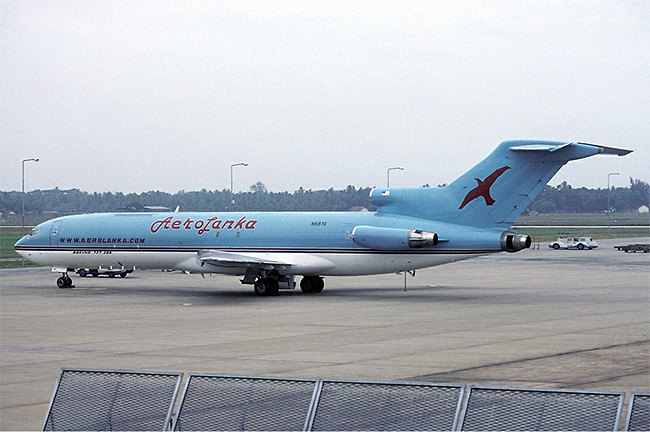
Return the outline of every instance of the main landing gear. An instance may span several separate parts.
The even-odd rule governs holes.
[[[306,276],[301,280],[300,287],[302,292],[308,294],[312,294],[321,293],[324,288],[324,281],[322,277],[318,276]]]
[[[277,295],[279,291],[279,283],[277,279],[269,278],[259,278],[254,284],[254,292],[259,296],[266,296]]]
[[[292,289],[296,286],[293,281],[293,276],[284,276],[271,272],[265,275],[259,275],[256,277],[252,274],[247,274],[241,283],[252,283],[253,285],[255,294],[259,296],[270,296],[277,295],[280,289]],[[301,281],[300,286],[303,293],[312,294],[321,293],[324,288],[324,281],[322,277],[318,276],[304,276]]]
[[[62,276],[57,279],[56,283],[58,288],[70,288],[74,287],[72,279],[68,276],[67,271],[66,273],[62,273]]]

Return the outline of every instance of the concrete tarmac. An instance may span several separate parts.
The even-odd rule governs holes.
[[[281,291],[280,296],[263,298],[255,296],[250,286],[241,286],[235,277],[189,275],[156,271],[135,272],[125,278],[73,278],[76,288],[59,290],[55,285],[57,275],[46,269],[0,270],[0,430],[36,430],[42,425],[59,371],[63,367],[344,379],[417,381],[504,386],[650,392],[650,254],[618,252],[612,245],[650,241],[646,239],[601,241],[597,251],[552,251],[542,244],[541,249],[489,256],[418,271],[415,278],[408,275],[405,293],[403,275],[328,278],[322,295],[306,295],[299,291]]]

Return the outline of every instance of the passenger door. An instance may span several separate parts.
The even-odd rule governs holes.
[[[60,227],[62,223],[63,222],[59,220],[54,222],[51,228],[50,235],[50,246],[59,246],[59,235]]]

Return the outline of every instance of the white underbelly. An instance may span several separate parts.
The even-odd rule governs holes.
[[[322,256],[333,262],[335,266],[332,270],[324,272],[320,275],[327,276],[343,276],[366,275],[392,273],[408,270],[415,270],[473,258],[482,254],[420,254],[416,255],[381,253],[383,254],[363,253],[344,254],[328,254]]]
[[[195,251],[118,251],[108,250],[58,251],[48,250],[46,251],[22,251],[21,254],[27,259],[38,264],[56,267],[79,268],[122,268],[153,269],[171,269],[187,271],[195,273],[220,273],[241,275],[245,273],[247,266],[239,268],[232,266],[222,268],[209,265],[202,266]],[[482,255],[469,253],[460,254],[456,253],[442,254],[367,253],[354,251],[355,252],[330,252],[326,253],[310,252],[309,255],[321,258],[334,264],[333,268],[319,270],[308,266],[302,268],[299,264],[288,268],[282,273],[297,275],[345,276],[383,274],[425,268],[467,259]],[[298,263],[305,260],[305,252],[276,252],[272,254],[275,260]]]
[[[94,250],[72,251],[48,251],[26,251],[20,252],[25,258],[38,264],[57,267],[80,268],[127,268],[150,269],[175,269],[182,263],[189,260],[196,261],[196,252],[165,252],[131,251]]]

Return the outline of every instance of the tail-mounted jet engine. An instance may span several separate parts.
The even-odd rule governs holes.
[[[381,250],[399,250],[416,249],[435,246],[438,244],[438,234],[419,230],[413,230],[394,228],[386,228],[367,226],[356,226],[352,233],[352,238],[355,243],[361,246]]]
[[[501,249],[508,252],[516,252],[531,246],[531,239],[530,235],[520,234],[513,231],[506,231],[502,233],[500,241]]]

